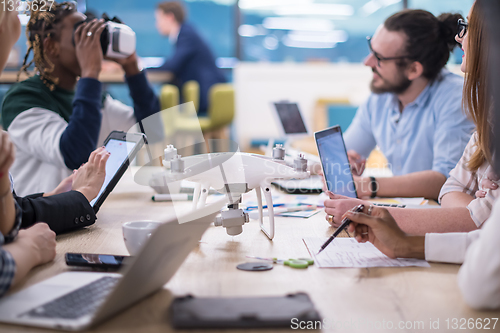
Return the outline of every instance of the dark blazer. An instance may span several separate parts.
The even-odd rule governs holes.
[[[38,222],[44,222],[48,224],[51,230],[58,234],[91,225],[97,220],[96,216],[93,209],[84,195],[77,191],[72,191],[47,197],[43,197],[43,193],[30,195],[25,197],[18,197],[14,192],[14,198],[22,209],[22,221],[21,228],[27,228]]]
[[[216,66],[214,57],[207,44],[201,38],[197,32],[191,25],[184,23],[181,26],[175,47],[174,55],[157,69],[173,72],[175,76],[175,80],[173,83],[181,89],[184,83],[191,80],[196,80],[200,86],[200,91],[199,110],[197,110],[199,115],[205,115],[208,108],[208,92],[211,86],[216,83],[224,83],[226,80],[221,70]]]

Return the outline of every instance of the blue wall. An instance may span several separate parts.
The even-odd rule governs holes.
[[[87,0],[87,10],[92,10],[100,16],[105,11],[110,17],[117,16],[132,28],[137,33],[137,48],[139,56],[167,56],[171,54],[172,48],[167,38],[160,36],[155,27],[155,23],[154,12],[160,0],[109,0],[105,1],[99,0]],[[187,21],[194,25],[209,44],[216,57],[229,57],[234,56],[234,49],[235,45],[233,33],[234,29],[233,10],[232,6],[219,5],[215,3],[202,1],[204,2],[187,2],[186,6],[188,13]]]

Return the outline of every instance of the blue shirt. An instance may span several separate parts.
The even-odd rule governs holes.
[[[366,158],[377,144],[385,156],[394,175],[402,175],[425,170],[433,170],[441,173],[448,178],[450,172],[458,162],[474,129],[474,125],[466,116],[462,109],[462,99],[463,79],[459,76],[443,69],[437,79],[429,83],[417,98],[409,104],[400,113],[399,100],[394,93],[371,94],[367,101],[358,109],[355,118],[344,135],[347,150],[354,150]]]

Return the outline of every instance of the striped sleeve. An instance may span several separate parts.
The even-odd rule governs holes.
[[[450,171],[450,175],[449,177],[441,189],[439,196],[439,202],[441,203],[443,196],[451,192],[462,192],[473,196],[478,189],[477,173],[468,171],[467,164],[476,148],[477,133],[475,132],[469,141],[461,158],[453,170]]]
[[[16,220],[15,225],[11,232],[7,235],[0,234],[0,298],[9,290],[15,275],[16,271],[16,265],[14,259],[10,253],[1,247],[6,243],[12,242],[14,240],[18,233],[22,218],[22,212],[18,204],[15,202]]]

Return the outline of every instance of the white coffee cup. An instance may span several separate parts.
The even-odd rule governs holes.
[[[152,234],[161,223],[156,221],[139,221],[127,222],[122,225],[123,234],[125,245],[130,255],[137,255],[144,245],[148,240]]]

